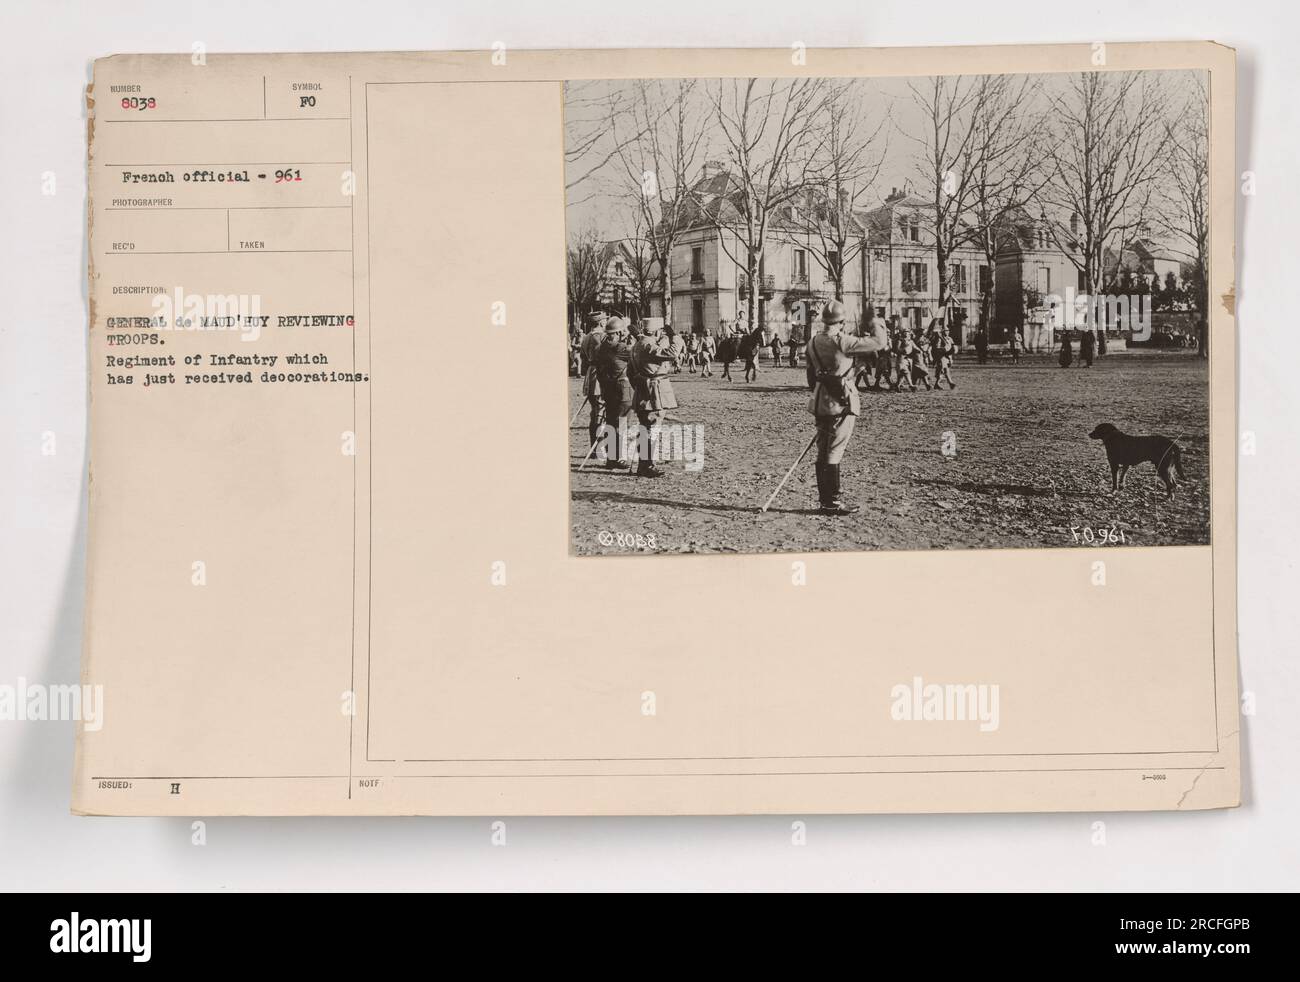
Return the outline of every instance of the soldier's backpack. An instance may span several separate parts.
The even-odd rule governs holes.
[[[811,341],[807,348],[807,357],[813,368],[814,372],[813,376],[815,383],[821,385],[828,397],[837,402],[848,402],[849,394],[847,387],[847,373],[843,374],[823,369],[819,359],[815,352],[815,346]],[[852,372],[852,364],[848,370]]]

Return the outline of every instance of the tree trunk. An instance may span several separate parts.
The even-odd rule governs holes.
[[[950,282],[950,273],[947,254],[943,249],[937,246],[936,251],[939,284],[937,317],[945,317],[946,327],[946,306]]]
[[[665,327],[672,327],[672,272],[671,251],[666,249],[663,276],[663,311]]]
[[[750,301],[746,314],[747,331],[752,332],[755,327],[762,286],[759,270],[760,270],[759,257],[751,250],[748,255],[748,268],[746,273],[750,286]]]
[[[1196,304],[1199,316],[1197,326],[1198,356],[1203,359],[1208,357],[1208,338],[1209,322],[1208,317],[1209,285],[1206,260],[1203,247],[1198,246],[1198,251],[1194,275],[1196,279]]]

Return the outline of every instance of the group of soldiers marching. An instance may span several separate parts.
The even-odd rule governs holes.
[[[954,390],[953,361],[958,349],[955,342],[938,319],[932,319],[928,327],[905,327],[896,314],[887,321],[878,315],[871,320],[866,333],[874,333],[876,321],[882,321],[889,342],[886,351],[861,359],[854,375],[854,384],[877,391],[910,391],[938,389],[943,384]],[[801,328],[795,330],[787,342],[774,333],[768,342],[762,340],[762,331],[744,332],[731,327],[718,337],[705,333],[680,334],[660,324],[656,332],[662,348],[672,355],[670,374],[684,370],[708,379],[714,376],[714,362],[721,362],[721,380],[732,381],[731,363],[743,361],[745,382],[757,379],[759,349],[769,350],[773,368],[788,362],[789,367],[798,367],[806,345]],[[586,377],[592,366],[589,350],[592,335],[602,340],[604,325],[617,318],[594,313],[585,334],[573,334],[570,339],[570,376]],[[628,322],[628,337],[636,336],[640,329]]]
[[[855,384],[863,384],[877,391],[888,388],[892,391],[915,391],[924,385],[925,390],[938,389],[945,381],[951,390],[957,387],[951,370],[958,346],[939,319],[932,319],[928,328],[915,327],[909,330],[901,325],[899,317],[895,316],[888,322],[878,316],[872,319],[872,331],[878,323],[888,339],[888,347],[860,364],[855,376]],[[932,383],[930,377],[931,369],[934,374]]]

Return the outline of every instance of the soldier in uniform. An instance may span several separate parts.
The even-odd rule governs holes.
[[[673,374],[680,373],[680,366],[686,355],[687,347],[685,338],[681,334],[675,333],[669,334],[667,333],[673,329],[665,327],[663,332],[667,338],[674,361]]]
[[[933,356],[935,365],[935,377],[934,388],[938,389],[941,381],[946,379],[951,389],[955,389],[956,385],[952,375],[952,366],[956,352],[956,343],[946,329],[940,331],[935,335]]]
[[[706,332],[701,338],[699,355],[702,377],[713,377],[712,362],[716,353],[716,339]]]
[[[928,350],[923,344],[923,339],[918,330],[916,335],[908,337],[907,342],[910,346],[909,352],[910,366],[910,378],[913,391],[917,388],[917,382],[923,382],[927,391],[931,389],[927,362]]]
[[[913,357],[916,352],[916,347],[911,334],[905,329],[901,329],[892,336],[892,349],[897,371],[895,382],[895,391],[899,391],[906,387],[908,391],[916,391],[916,380],[913,373]]]
[[[872,335],[860,338],[844,331],[844,305],[832,299],[823,309],[821,330],[811,337],[807,347],[807,373],[809,387],[812,391],[808,410],[815,416],[817,431],[817,455],[816,470],[821,513],[829,515],[851,514],[859,510],[858,506],[844,503],[841,498],[840,464],[860,410],[860,395],[851,381],[856,356],[870,355],[888,349],[888,339],[879,321],[872,321]]]
[[[892,347],[887,347],[875,355],[874,375],[873,388],[877,391],[882,391],[884,387],[892,387],[891,372],[893,361]],[[878,333],[889,339],[889,327],[883,315],[877,313],[872,316],[868,333],[874,336]]]
[[[595,444],[599,435],[603,410],[601,393],[595,370],[595,360],[597,351],[604,338],[605,315],[601,313],[591,314],[584,334],[579,345],[579,366],[583,379],[582,392],[590,406],[588,446]],[[603,453],[599,453],[597,459],[603,459]]]
[[[671,381],[667,377],[676,365],[675,356],[670,343],[660,333],[660,319],[653,318],[644,322],[645,332],[631,348],[629,371],[633,389],[633,404],[638,420],[638,464],[637,475],[654,478],[663,476],[663,471],[655,466],[652,431],[667,410],[678,408]]]
[[[890,340],[890,348],[889,359],[894,372],[893,391],[899,391],[905,379],[910,379],[910,361],[905,352],[907,337],[907,330],[901,326],[899,315],[893,315],[889,321],[888,336]]]
[[[612,316],[605,324],[604,337],[595,354],[595,371],[604,405],[604,424],[601,431],[606,448],[605,468],[610,469],[627,469],[629,465],[624,459],[623,423],[627,413],[631,410],[633,393],[628,373],[632,347],[628,339],[630,325],[626,318]],[[613,450],[612,458],[608,451]]]

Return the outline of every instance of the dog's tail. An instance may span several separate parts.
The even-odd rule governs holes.
[[[1174,467],[1178,477],[1185,480],[1186,476],[1181,461],[1181,451],[1178,445],[1175,443],[1171,445],[1171,454]]]

